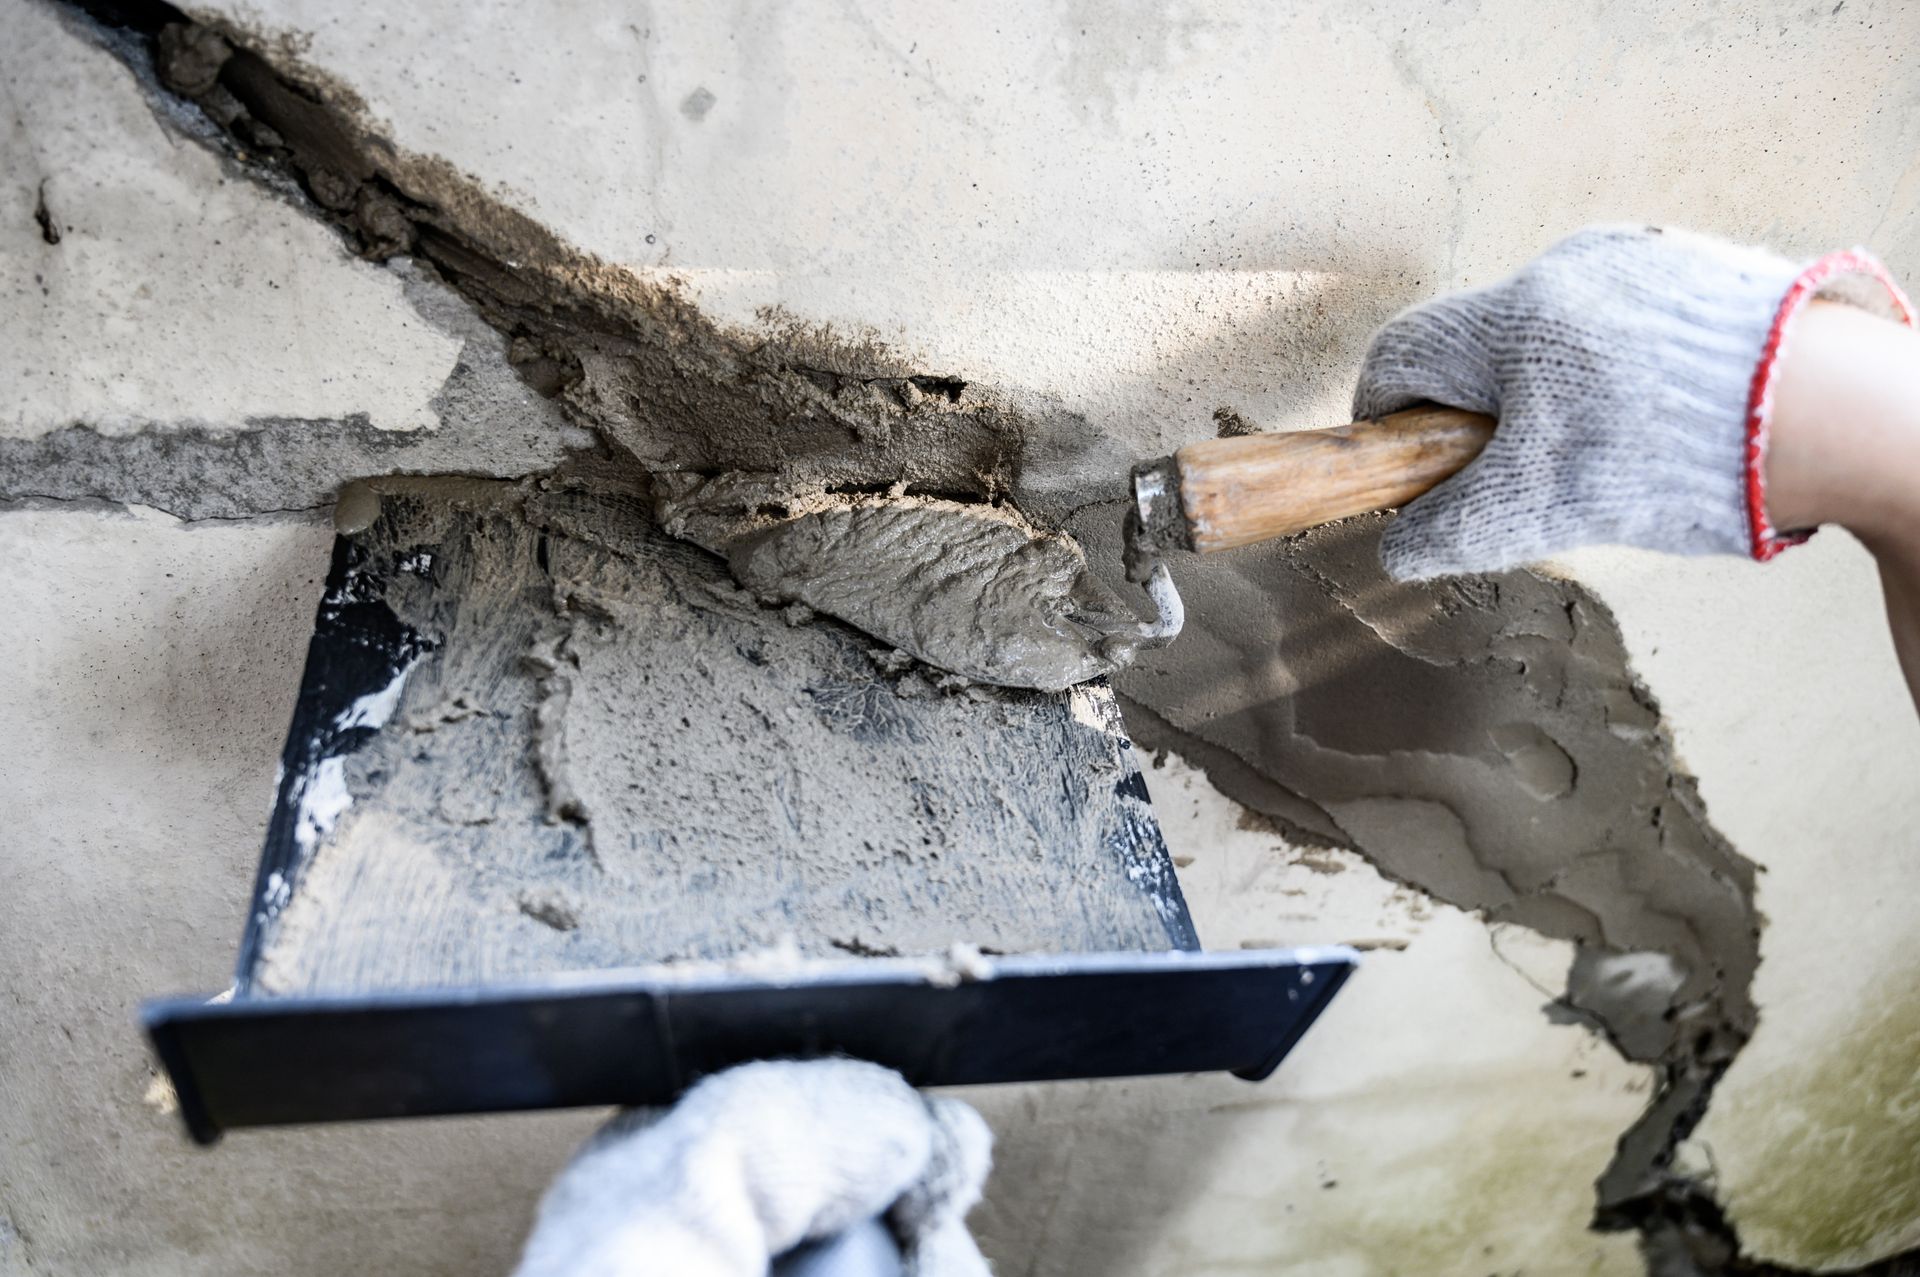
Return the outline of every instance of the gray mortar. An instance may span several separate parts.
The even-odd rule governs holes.
[[[791,493],[764,476],[729,474],[706,479],[683,475],[660,476],[656,516],[666,530],[724,557],[739,582],[767,602],[796,602],[844,621],[932,665],[963,678],[1009,687],[1057,691],[1124,669],[1141,649],[1140,620],[1088,567],[1083,552],[1070,536],[1038,530],[1011,508],[895,494]]]
[[[1751,867],[1714,832],[1603,607],[1576,584],[1520,572],[1421,587],[1386,584],[1373,557],[1377,519],[1181,569],[1193,620],[1181,641],[1124,676],[1130,724],[1145,741],[1194,757],[1222,789],[1302,838],[1353,847],[1391,875],[1452,903],[1577,942],[1584,972],[1610,954],[1666,954],[1680,978],[1670,993],[1576,987],[1563,1010],[1595,1019],[1630,1056],[1655,1056],[1663,1087],[1601,1183],[1602,1224],[1640,1229],[1650,1265],[1661,1273],[1783,1271],[1746,1264],[1707,1187],[1672,1177],[1666,1164],[1754,1023],[1749,991],[1757,953]],[[204,118],[156,90],[156,111],[225,150],[231,162],[336,224],[354,249],[373,258],[413,250],[500,330],[521,376],[654,470],[771,472],[791,486],[892,488],[977,500],[1009,495],[1033,522],[1072,530],[1118,581],[1118,503],[1129,457],[1098,428],[1071,414],[913,367],[876,342],[795,324],[723,331],[672,289],[585,258],[434,159],[403,154],[373,135],[352,95],[259,40],[225,61],[205,91],[205,42],[183,42],[192,59],[160,70],[178,92],[197,92]],[[144,77],[153,42],[108,37]],[[151,36],[178,11],[147,5],[136,22]],[[1864,1272],[1905,1272],[1898,1258]]]
[[[719,959],[790,942],[803,954],[941,954],[960,942],[1008,953],[1166,948],[1177,939],[1164,912],[1172,865],[1145,808],[1110,690],[1086,687],[1064,695],[939,691],[917,672],[886,676],[887,653],[837,624],[792,624],[732,583],[720,562],[651,528],[643,495],[466,481],[380,482],[379,515],[354,537],[387,580],[382,598],[428,644],[390,701],[348,712],[378,732],[344,760],[340,788],[305,787],[312,834],[265,926],[251,987],[269,993],[469,984],[662,960]]]
[[[796,484],[909,484],[941,492],[989,498],[1009,489],[1026,423],[1009,403],[976,393],[956,379],[910,369],[880,344],[795,325],[769,339],[720,329],[669,286],[647,282],[560,243],[545,228],[487,195],[441,160],[399,152],[370,133],[350,92],[308,68],[282,73],[230,31],[231,52],[207,88],[205,41],[176,34],[158,46],[158,81],[193,100],[225,130],[231,156],[244,146],[249,166],[291,178],[316,212],[341,228],[359,254],[378,260],[409,251],[431,264],[509,338],[509,356],[530,382],[652,469],[777,471]]]
[[[1524,571],[1403,586],[1387,579],[1377,563],[1382,516],[1362,518],[1208,562],[1181,562],[1190,621],[1181,640],[1116,679],[1138,740],[1191,756],[1222,790],[1304,840],[1354,848],[1393,878],[1486,917],[1575,942],[1580,952],[1563,1011],[1600,1028],[1626,1056],[1658,1067],[1663,1092],[1623,1142],[1600,1187],[1601,1219],[1621,1225],[1669,1188],[1666,1166],[1705,1094],[1756,1023],[1749,992],[1759,953],[1752,867],[1711,828],[1692,780],[1679,768],[1651,697],[1632,675],[1617,628],[1605,608],[1577,585]],[[1088,511],[1073,525],[1097,566],[1118,559],[1119,510]],[[1616,979],[1630,955],[1651,978]]]

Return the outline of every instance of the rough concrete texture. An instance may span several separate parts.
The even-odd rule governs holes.
[[[453,369],[460,345],[416,316],[395,277],[332,252],[327,229],[224,168],[219,156],[186,141],[176,122],[161,118],[121,69],[71,39],[48,9],[13,5],[8,15],[7,100],[0,215],[9,229],[7,254],[0,261],[0,295],[6,298],[9,358],[0,368],[0,393],[7,405],[0,430],[9,440],[31,439],[63,427],[83,426],[111,438],[153,428],[233,431],[254,416],[299,419],[356,416],[380,431],[415,431],[437,422],[428,402]]]
[[[972,499],[1010,494],[1027,516],[1102,542],[1126,462],[1227,425],[1331,424],[1372,324],[1434,289],[1491,279],[1564,230],[1601,216],[1668,220],[1801,252],[1864,240],[1907,276],[1920,269],[1920,87],[1899,54],[1920,36],[1911,10],[1854,1],[1835,7],[1626,6],[1540,18],[1537,7],[1092,8],[1007,6],[982,17],[873,5],[710,13],[706,7],[528,9],[421,6],[379,18],[316,4],[206,8],[243,49],[229,71],[217,41],[176,42],[145,99],[171,123],[167,154],[193,154],[198,131],[263,207],[334,222],[340,239],[314,238],[305,267],[445,282],[470,299],[499,336],[467,347],[655,467],[779,469],[789,478]],[[1631,1271],[1632,1239],[1584,1233],[1596,1179],[1612,1223],[1640,1226],[1663,1273],[1734,1268],[1735,1233],[1753,1256],[1809,1268],[1866,1263],[1910,1245],[1920,1209],[1899,1166],[1914,1082],[1904,1071],[1900,902],[1911,897],[1912,728],[1884,645],[1806,675],[1790,642],[1758,659],[1751,618],[1872,633],[1871,588],[1838,536],[1769,568],[1581,559],[1582,587],[1526,575],[1449,594],[1389,589],[1369,572],[1363,525],[1184,576],[1212,623],[1134,677],[1135,729],[1181,749],[1296,838],[1266,845],[1301,876],[1357,855],[1400,883],[1323,899],[1325,939],[1361,939],[1437,911],[1455,941],[1385,951],[1290,1068],[1266,1092],[1178,1082],[1002,1093],[989,1101],[1005,1144],[982,1228],[1003,1267],[1033,1272],[1303,1271],[1567,1271]],[[216,510],[193,469],[220,454],[208,445],[132,485],[110,464],[38,453],[23,462],[59,496],[138,500],[149,482],[175,509],[227,514],[313,501],[247,493]],[[23,1246],[75,1271],[80,1221],[101,1199],[46,1174],[5,1204]],[[137,82],[40,9],[17,22],[91,103]],[[237,372],[165,418],[297,438],[234,388]],[[114,1220],[112,1245],[171,1264],[231,1243]],[[441,392],[405,367],[364,394],[365,421]],[[379,1133],[316,1136],[309,1162],[353,1175]],[[29,202],[1,229],[11,253],[57,253]],[[134,216],[106,234],[133,256],[172,227]],[[302,448],[276,442],[266,463],[327,474]],[[1661,1105],[1644,1114],[1647,1079],[1615,1051],[1656,1061]],[[1707,1103],[1673,1179],[1652,1174]],[[271,236],[238,247],[249,278],[273,260]],[[1309,1192],[1308,1158],[1355,1170]],[[158,429],[127,435],[127,459],[154,454]],[[1473,960],[1498,939],[1526,971]],[[1236,894],[1264,901],[1252,851]],[[1664,1031],[1670,1005],[1707,1032]],[[458,470],[487,470],[488,432]],[[98,829],[89,801],[58,819]],[[64,430],[61,400],[33,419]],[[137,76],[150,51],[120,41]],[[339,108],[316,135],[311,103]]]

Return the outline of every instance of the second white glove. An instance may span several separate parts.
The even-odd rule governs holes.
[[[544,1199],[515,1277],[763,1277],[771,1258],[809,1240],[830,1236],[864,1220],[884,1215],[902,1246],[907,1277],[985,1277],[989,1270],[964,1225],[964,1215],[977,1201],[990,1164],[991,1135],[979,1115],[960,1101],[923,1097],[893,1071],[857,1061],[757,1062],[703,1080],[663,1115],[637,1112],[617,1118],[590,1141],[555,1181]]]

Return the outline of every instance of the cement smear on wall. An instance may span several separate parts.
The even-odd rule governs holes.
[[[1580,943],[1583,953],[1558,1012],[1593,1022],[1628,1056],[1659,1065],[1665,1085],[1600,1187],[1603,1222],[1644,1228],[1656,1253],[1732,1268],[1731,1236],[1703,1189],[1667,1170],[1672,1145],[1696,1120],[1714,1080],[1753,1028],[1748,992],[1757,954],[1751,866],[1713,832],[1603,607],[1575,585],[1523,572],[1418,588],[1388,584],[1374,566],[1375,521],[1364,520],[1188,572],[1182,582],[1194,620],[1180,645],[1126,677],[1136,734],[1202,761],[1217,784],[1297,835],[1359,850],[1385,872],[1451,903]],[[241,33],[194,26],[162,6],[130,9],[148,43],[128,45],[137,71],[153,56],[166,97],[196,102],[230,159],[336,225],[360,254],[380,261],[409,253],[467,299],[498,332],[525,382],[648,469],[705,475],[734,470],[768,473],[793,486],[892,488],[932,496],[1014,500],[1036,523],[1069,527],[1100,561],[1116,557],[1117,511],[1098,484],[1075,505],[1058,479],[1087,424],[903,362],[870,340],[778,322],[724,330],[684,301],[669,281],[639,279],[574,252],[437,161],[400,153],[371,134],[350,95]]]
[[[1376,543],[1385,518],[1371,517],[1315,530],[1268,554],[1231,556],[1184,583],[1191,619],[1182,641],[1119,679],[1136,739],[1192,757],[1224,791],[1300,838],[1358,850],[1387,875],[1482,916],[1576,942],[1581,956],[1553,1013],[1581,1019],[1605,1033],[1625,1057],[1659,1067],[1665,1085],[1641,1123],[1623,1135],[1616,1163],[1600,1184],[1601,1220],[1616,1226],[1636,1224],[1666,1192],[1670,1142],[1690,1128],[1717,1074],[1743,1045],[1755,1022],[1748,991],[1758,960],[1752,867],[1712,829],[1690,779],[1677,767],[1651,697],[1634,678],[1607,609],[1576,585],[1527,572],[1398,586],[1379,569]]]

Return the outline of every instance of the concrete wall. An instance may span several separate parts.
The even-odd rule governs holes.
[[[1390,591],[1367,571],[1362,540],[1262,552],[1181,578],[1201,623],[1187,645],[1123,683],[1138,737],[1179,751],[1148,776],[1209,944],[1342,940],[1370,946],[1369,964],[1278,1077],[1261,1086],[1190,1078],[981,1092],[1001,1164],[975,1227],[1005,1273],[1623,1273],[1724,1268],[1730,1229],[1751,1256],[1797,1269],[1859,1266],[1920,1244],[1920,1005],[1905,936],[1919,877],[1920,732],[1897,678],[1865,555],[1837,531],[1768,567],[1583,551],[1456,633],[1435,621],[1436,595]],[[1107,545],[1126,463],[1212,432],[1218,406],[1269,429],[1340,421],[1353,363],[1377,321],[1435,290],[1494,279],[1566,230],[1599,218],[1666,220],[1802,253],[1864,241],[1909,279],[1920,275],[1920,14],[1903,5],[1260,6],[422,5],[378,13],[279,1],[195,9],[393,146],[386,177],[496,244],[516,212],[609,267],[672,299],[676,325],[725,353],[804,350],[966,381],[963,416],[1021,423],[1005,482],[1029,512]],[[211,1153],[185,1148],[128,1018],[141,995],[224,985],[327,546],[326,503],[341,479],[396,470],[524,474],[548,468],[597,429],[668,465],[696,446],[667,403],[627,415],[533,393],[445,271],[328,227],[311,170],[272,170],[151,73],[145,46],[53,6],[5,0],[0,187],[0,532],[8,562],[0,783],[13,828],[0,845],[0,1274],[503,1270],[541,1187],[593,1114],[237,1136]],[[1662,1146],[1682,1133],[1652,1097],[1708,1097],[1671,1181],[1639,1169],[1613,1197],[1658,1207],[1717,1202],[1727,1223],[1593,1233],[1596,1190],[1630,1127]],[[1485,727],[1537,721],[1591,780],[1544,800],[1518,789]],[[1706,1054],[1608,1013],[1664,1007],[1715,1042]],[[1522,682],[1482,667],[1495,650],[1559,672]]]

